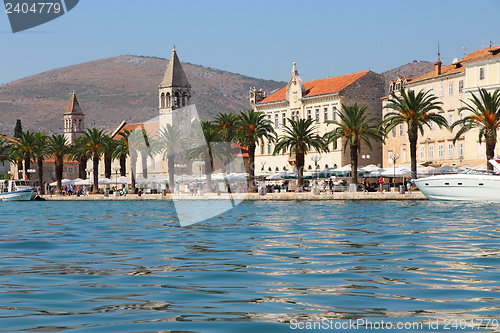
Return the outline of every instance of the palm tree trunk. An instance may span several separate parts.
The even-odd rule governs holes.
[[[358,157],[358,145],[350,145],[350,149],[351,169],[351,184],[356,184],[356,186],[358,181],[357,177]]]
[[[174,183],[175,167],[175,156],[176,155],[167,153],[167,163],[169,178],[169,192],[171,192],[175,185]]]
[[[487,161],[495,158],[494,153],[496,144],[496,140],[493,138],[487,138],[486,141],[486,151],[487,163],[486,161],[487,166],[487,170],[492,171],[493,171],[493,165]]]
[[[248,147],[248,155],[249,153],[248,166],[249,180],[248,189],[249,193],[255,193],[257,192],[257,188],[255,182],[255,152],[256,146],[255,141],[253,137],[249,140]]]
[[[18,179],[22,179],[23,178],[19,175],[22,173],[23,167],[23,160],[18,160],[17,163],[17,177]]]
[[[210,157],[206,159],[205,164],[206,182],[206,192],[210,192],[212,191],[211,188],[212,185],[211,178],[213,167],[212,168],[213,159],[212,161]]]
[[[40,186],[41,190],[41,194],[45,194],[45,192],[43,184],[43,159],[39,157],[37,160],[38,182],[38,186]]]
[[[298,176],[298,186],[303,186],[303,174],[305,162],[305,154],[302,152],[298,153],[296,153],[296,164]]]
[[[87,156],[82,156],[79,160],[79,178],[83,179],[87,179],[86,168],[88,159]]]
[[[416,178],[417,172],[417,148],[418,132],[418,128],[415,122],[414,122],[408,132],[409,139],[410,145],[410,152],[411,164],[412,178]]]
[[[56,194],[60,195],[62,192],[62,186],[61,181],[62,183],[63,167],[63,157],[61,156],[56,156],[55,161],[56,183],[57,181],[56,190]]]
[[[105,175],[105,178],[111,178],[112,170],[111,166],[112,162],[112,159],[111,154],[105,153],[104,156]]]
[[[29,172],[28,174],[27,170],[30,169],[30,153],[28,152],[26,152],[24,156],[24,179],[29,179]]]
[[[142,163],[142,174],[145,179],[148,177],[148,170],[147,159],[147,155],[142,155],[141,153]]]
[[[136,188],[135,173],[136,169],[137,157],[132,153],[131,152],[130,158],[131,168],[130,166],[131,178],[131,192],[132,194],[136,194]]]
[[[125,155],[121,155],[119,160],[120,164],[120,174],[122,177],[126,177],[126,157]]]
[[[93,155],[92,159],[93,161],[93,192],[94,194],[98,194],[99,192],[98,182],[99,172],[98,168],[99,166],[99,158],[98,154],[94,152]]]

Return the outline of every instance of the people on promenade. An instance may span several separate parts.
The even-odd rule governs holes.
[[[382,192],[383,194],[384,181],[382,176],[380,176],[379,181],[379,188],[380,192]]]
[[[411,193],[411,190],[412,180],[410,176],[408,176],[406,180],[407,191],[410,193]]]
[[[363,194],[368,194],[368,184],[366,176],[365,178],[363,178],[362,182]]]

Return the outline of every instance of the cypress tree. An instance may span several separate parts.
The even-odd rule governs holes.
[[[14,137],[16,138],[20,138],[22,133],[23,133],[21,121],[20,119],[17,119],[16,124],[14,131]]]

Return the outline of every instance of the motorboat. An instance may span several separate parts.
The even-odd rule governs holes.
[[[500,201],[500,160],[492,160],[488,161],[494,166],[496,172],[479,170],[468,169],[461,173],[455,174],[447,174],[415,179],[414,182],[421,192],[430,200],[449,200],[472,201]]]
[[[12,179],[8,180],[0,180],[0,201],[28,201],[33,199],[36,194],[28,180],[21,180]]]

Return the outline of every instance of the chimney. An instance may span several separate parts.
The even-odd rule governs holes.
[[[435,74],[437,75],[441,75],[441,67],[442,63],[439,59],[438,61],[434,63],[435,69]]]

